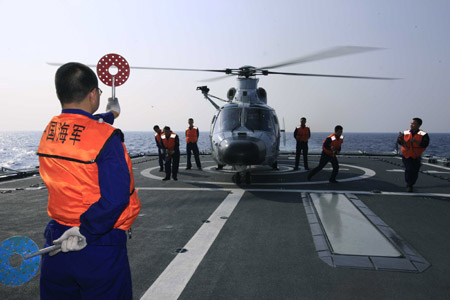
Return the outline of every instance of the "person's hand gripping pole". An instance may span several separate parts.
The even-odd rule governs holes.
[[[54,245],[61,245],[61,247],[50,252],[48,255],[53,256],[60,252],[79,251],[86,247],[87,243],[86,239],[80,232],[78,227],[72,227],[64,232],[62,236],[56,240],[53,241]]]

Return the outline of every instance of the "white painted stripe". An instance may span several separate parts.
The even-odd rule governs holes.
[[[354,165],[342,164],[339,165],[351,168],[355,168],[360,170],[364,172],[364,174],[357,176],[344,179],[337,178],[340,181],[345,182],[366,179],[375,176],[376,172],[370,169]],[[284,182],[262,183],[252,183],[252,186],[263,186],[271,184],[279,186],[294,185],[307,185],[322,184],[324,183],[329,184],[328,180],[323,181],[307,181],[301,182],[297,181],[289,182]],[[151,174],[152,170],[159,168],[159,166],[155,166],[147,169],[142,170],[140,174],[144,177],[160,180],[164,177],[158,176]],[[236,186],[236,184],[230,181],[225,182],[204,181],[200,182],[200,183],[204,184],[227,185],[232,185]],[[179,179],[177,182],[198,184],[199,180],[187,180]],[[278,174],[287,174],[279,172]]]
[[[245,191],[240,189],[233,189],[230,193],[209,218],[210,223],[204,223],[192,238],[184,247],[188,251],[184,253],[179,253],[172,261],[169,265],[146,292],[140,300],[148,300],[153,299],[162,300],[177,299],[181,294],[197,268],[226,222],[243,195]]]
[[[450,171],[450,168],[448,167],[443,166],[435,164],[428,163],[424,163],[424,162],[421,164],[429,166],[443,169],[448,170]]]
[[[450,194],[438,193],[419,193],[395,192],[379,191],[375,192],[369,191],[347,190],[325,190],[303,189],[266,189],[246,188],[241,189],[250,192],[264,192],[287,193],[334,193],[345,194],[347,193],[359,195],[378,195],[401,196],[430,197],[446,197],[450,198]],[[226,192],[231,191],[234,189],[226,188],[181,188],[159,187],[136,187],[136,189],[143,190],[175,191],[224,191]]]

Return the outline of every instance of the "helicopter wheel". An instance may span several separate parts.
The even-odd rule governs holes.
[[[251,174],[250,172],[246,172],[245,175],[245,180],[246,184],[251,184]]]
[[[272,164],[272,169],[275,170],[279,170],[278,166],[277,161]]]
[[[241,175],[238,171],[237,174],[236,172],[234,176],[233,174],[232,181],[237,184],[241,184]]]

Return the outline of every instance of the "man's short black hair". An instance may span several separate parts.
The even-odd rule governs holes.
[[[87,66],[80,63],[71,62],[63,65],[58,69],[55,75],[55,85],[58,98],[62,104],[77,102],[81,102],[94,88],[98,88],[98,80],[96,75],[92,69]]]
[[[157,125],[156,125],[152,128],[155,130],[159,129],[161,128]]]
[[[341,125],[337,125],[337,127],[336,125],[334,130],[335,134],[337,131],[342,130],[343,130],[343,127]]]
[[[165,126],[164,128],[164,132],[166,130],[171,130],[169,126]]]
[[[422,124],[422,119],[417,117],[412,119],[417,122],[419,126],[419,128]]]

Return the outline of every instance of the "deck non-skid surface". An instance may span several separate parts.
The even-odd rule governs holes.
[[[439,177],[432,171],[445,172],[449,170],[424,164],[418,182],[414,194],[406,194],[402,172],[401,161],[396,158],[374,158],[340,157],[341,167],[338,177],[339,184],[328,184],[329,168],[319,173],[308,184],[305,171],[294,172],[292,157],[283,156],[280,160],[280,171],[272,173],[265,169],[254,169],[251,185],[238,185],[231,183],[232,172],[214,172],[211,157],[202,155],[203,170],[184,170],[184,156],[180,168],[179,181],[162,181],[163,173],[158,172],[156,157],[145,157],[133,161],[136,183],[142,203],[141,213],[133,227],[133,237],[128,243],[128,251],[132,274],[134,299],[264,299],[450,299],[450,243],[447,235],[450,224],[450,183],[442,172]],[[332,267],[319,258],[302,197],[304,193],[321,195],[325,193],[353,194],[432,265],[424,271],[416,273],[383,271]],[[43,231],[49,219],[46,213],[47,190],[42,188],[42,181],[38,177],[0,183],[0,241],[19,234],[33,239],[39,246],[43,245]],[[5,299],[39,299],[39,273],[32,280],[18,287],[0,286],[0,298]],[[318,157],[311,156],[310,167],[318,163]]]

